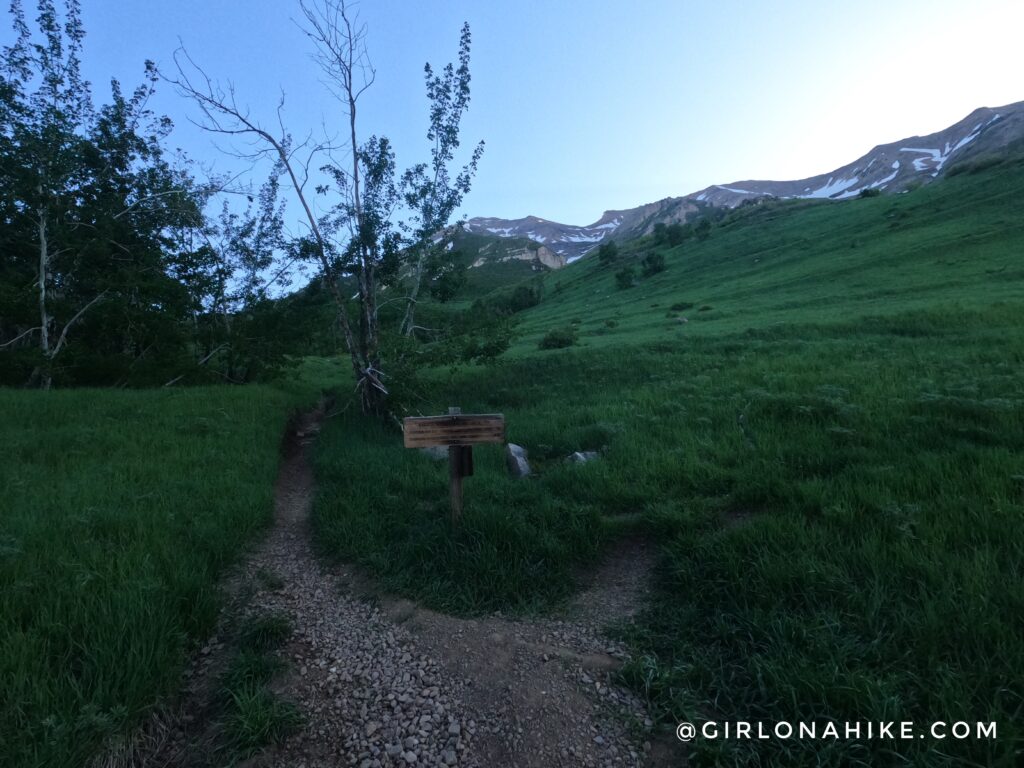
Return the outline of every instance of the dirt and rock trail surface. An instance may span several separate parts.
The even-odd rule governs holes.
[[[270,684],[275,693],[298,704],[305,721],[301,731],[244,763],[253,768],[296,768],[416,766],[474,766],[482,768],[524,768],[682,765],[684,753],[652,735],[652,724],[642,702],[609,679],[626,657],[626,649],[601,633],[606,623],[630,617],[642,604],[653,553],[642,541],[632,542],[617,551],[592,578],[592,582],[561,615],[527,620],[498,616],[465,620],[424,609],[411,602],[380,595],[370,582],[348,567],[324,565],[311,551],[309,521],[314,483],[307,450],[318,432],[326,405],[300,417],[285,442],[276,490],[275,521],[269,534],[226,585],[229,595],[246,594],[245,613],[289,615],[294,633],[280,652],[290,664]],[[228,649],[214,640],[196,660],[181,713],[163,728],[164,742],[150,758],[132,764],[187,766],[204,764],[197,754],[213,737],[202,733],[202,713]]]

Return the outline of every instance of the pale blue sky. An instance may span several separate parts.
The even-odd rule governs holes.
[[[800,179],[847,163],[877,144],[941,129],[979,106],[996,106],[1024,99],[1024,76],[1019,38],[1024,22],[1022,0],[887,0],[766,2],[654,0],[572,2],[520,0],[364,0],[358,8],[369,29],[369,46],[378,80],[364,98],[363,136],[375,131],[392,137],[401,166],[426,158],[423,62],[443,64],[455,56],[461,22],[469,20],[473,34],[473,102],[462,133],[467,146],[485,138],[488,145],[465,213],[513,218],[531,214],[571,224],[591,224],[605,209],[624,208],[745,178]],[[281,87],[288,93],[287,113],[295,134],[344,116],[322,90],[304,38],[292,22],[297,7],[289,0],[82,0],[87,30],[85,69],[101,101],[106,95],[105,81],[114,74],[127,86],[137,83],[146,57],[168,66],[179,38],[210,74],[233,82],[254,113],[271,115]],[[191,108],[164,86],[155,107],[176,120],[173,142],[206,161],[217,158],[207,139],[185,123]],[[0,43],[11,39],[5,22]]]

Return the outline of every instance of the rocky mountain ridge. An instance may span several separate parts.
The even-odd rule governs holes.
[[[524,238],[545,249],[545,266],[557,269],[559,261],[570,263],[584,256],[607,239],[623,240],[649,234],[656,223],[684,222],[698,216],[709,207],[734,208],[747,202],[765,198],[796,198],[841,200],[857,196],[864,190],[877,190],[890,193],[903,191],[914,185],[929,183],[943,176],[958,163],[1005,152],[1011,144],[1024,140],[1024,101],[996,108],[979,107],[954,125],[926,136],[916,136],[877,146],[860,158],[833,171],[804,179],[787,181],[749,180],[711,186],[685,196],[667,198],[631,209],[606,211],[595,223],[585,226],[568,225],[533,216],[513,220],[483,217],[472,218],[465,225],[466,231],[479,235],[502,238]],[[486,255],[480,255],[474,265],[486,263]],[[520,258],[530,258],[527,251]]]

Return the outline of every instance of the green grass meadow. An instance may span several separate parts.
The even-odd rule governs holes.
[[[654,246],[641,240],[609,267],[590,259],[548,276],[543,303],[522,314],[519,340],[497,366],[438,373],[422,391],[421,412],[505,412],[509,440],[527,447],[537,475],[523,481],[507,478],[500,447],[477,447],[475,476],[467,479],[464,524],[453,532],[447,520],[447,466],[402,447],[398,432],[350,418],[331,423],[318,446],[316,533],[325,551],[363,566],[390,588],[442,609],[472,614],[499,609],[537,611],[556,605],[574,590],[574,574],[622,536],[644,534],[659,542],[661,553],[649,612],[622,633],[636,653],[622,678],[648,699],[667,727],[681,720],[997,722],[997,740],[694,742],[689,755],[696,765],[1019,765],[1024,755],[1024,220],[1019,213],[1024,171],[1019,165],[996,173],[960,176],[907,194],[843,202],[788,202],[738,211],[703,241],[665,250],[667,270],[618,290],[613,273]],[[574,328],[579,342],[568,349],[538,350],[538,340],[554,328]],[[582,466],[563,462],[574,450],[601,450],[602,459]]]
[[[315,542],[325,556],[354,562],[390,590],[455,614],[536,613],[558,608],[578,588],[577,577],[624,537],[647,535],[660,552],[647,612],[618,632],[635,652],[621,679],[647,698],[667,730],[677,721],[996,721],[996,740],[694,742],[688,753],[693,765],[1017,766],[1024,760],[1024,221],[1024,165],[1008,162],[982,173],[963,173],[907,194],[841,202],[783,201],[734,211],[703,240],[660,249],[668,268],[620,290],[614,274],[656,248],[649,239],[623,245],[614,265],[590,258],[546,276],[541,304],[516,315],[520,335],[495,365],[425,371],[416,411],[504,412],[509,440],[527,447],[536,474],[522,481],[508,478],[501,446],[478,446],[461,526],[449,524],[447,464],[403,448],[399,430],[342,408],[327,421],[316,448]],[[281,434],[290,414],[348,375],[345,365],[312,360],[280,385],[135,391],[93,390],[38,392],[0,390],[0,485],[0,766],[78,766],[177,688],[190,649],[212,629],[220,604],[216,580],[268,523]],[[235,744],[243,754],[297,725],[294,710],[264,698],[274,658],[250,648],[229,671]],[[495,274],[475,273],[457,309],[469,310],[473,298],[538,278],[521,263],[504,263]],[[540,350],[540,340],[552,330],[567,331],[572,347]],[[564,462],[574,450],[600,450],[601,459],[581,466]]]
[[[310,362],[293,379],[275,386],[217,387],[147,391],[77,390],[43,392],[0,390],[3,506],[0,524],[0,766],[82,766],[108,736],[128,728],[163,696],[176,693],[192,644],[211,632],[221,603],[215,581],[269,521],[281,438],[291,411],[309,406],[338,367]]]

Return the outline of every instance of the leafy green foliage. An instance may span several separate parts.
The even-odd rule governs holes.
[[[644,277],[651,277],[665,270],[666,266],[665,258],[663,254],[656,252],[650,252],[644,256],[641,262],[642,273]]]
[[[618,257],[618,247],[614,241],[609,241],[600,245],[597,252],[599,261],[603,265],[609,265],[615,262]]]
[[[11,5],[15,42],[4,49],[0,63],[0,255],[0,341],[0,383],[12,385],[153,385],[173,381],[196,383],[212,380],[246,381],[278,373],[286,363],[284,350],[268,331],[265,274],[275,263],[274,252],[281,247],[282,207],[278,204],[276,175],[271,178],[244,212],[224,207],[218,221],[208,221],[203,213],[212,192],[194,182],[187,169],[172,165],[164,152],[172,124],[148,109],[158,76],[148,65],[144,83],[128,95],[113,80],[109,104],[98,106],[80,72],[84,35],[78,1],[39,0],[36,32],[30,31],[21,1]]]
[[[626,289],[634,287],[636,277],[634,268],[630,266],[627,266],[615,273],[615,281],[619,289]]]
[[[670,247],[674,247],[680,244],[689,236],[693,233],[693,228],[691,224],[683,224],[679,222],[674,222],[667,226],[665,233],[665,240]]]
[[[538,348],[546,350],[564,348],[576,344],[577,336],[575,329],[571,327],[569,328],[553,329],[546,334],[538,344]]]
[[[463,290],[467,283],[467,265],[458,259],[457,255],[445,263],[434,265],[429,278],[429,292],[431,297],[441,303],[445,303],[453,299]]]
[[[424,279],[430,283],[431,295],[442,301],[451,300],[465,284],[465,265],[446,238],[436,241],[437,234],[444,230],[469,190],[484,148],[483,141],[478,143],[469,160],[453,177],[451,168],[460,144],[460,125],[470,102],[470,29],[467,22],[461,29],[457,68],[450,62],[437,74],[428,62],[424,69],[427,94],[431,107],[427,139],[432,143],[430,163],[421,163],[406,171],[402,179],[404,202],[415,213],[407,225],[414,233],[406,246],[406,255],[410,265],[410,296],[401,325],[401,332],[411,334],[415,325],[416,299]]]

